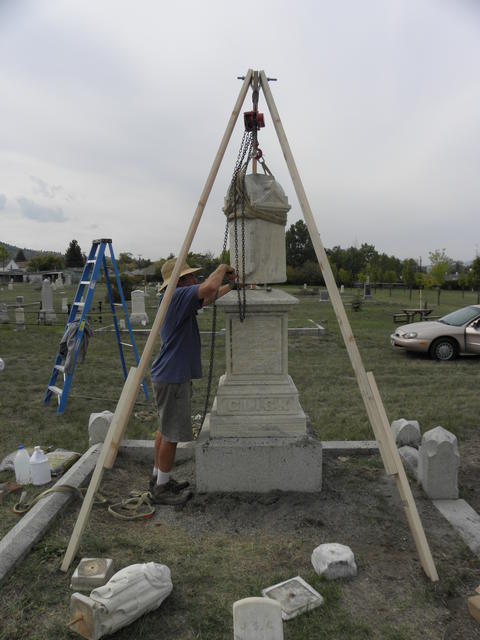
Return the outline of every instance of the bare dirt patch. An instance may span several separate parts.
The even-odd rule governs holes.
[[[354,637],[435,640],[467,640],[480,638],[480,627],[468,614],[466,599],[480,583],[479,561],[463,543],[455,531],[412,481],[412,489],[440,577],[440,583],[432,584],[422,571],[394,481],[386,477],[379,456],[324,456],[323,490],[318,494],[272,492],[267,494],[195,494],[184,508],[158,507],[151,524],[167,535],[183,531],[207,544],[210,537],[225,533],[233,541],[252,536],[261,544],[267,537],[272,565],[284,579],[310,570],[310,555],[316,545],[326,542],[338,542],[349,545],[354,551],[359,570],[358,577],[340,584],[340,609],[365,628],[365,633]],[[150,470],[122,458],[105,478],[101,491],[111,499],[126,495],[130,489],[144,488]],[[467,493],[478,484],[478,466],[475,462],[480,446],[471,446],[462,453],[461,481]],[[279,549],[288,541],[297,546],[296,565],[290,565],[270,550],[277,539]],[[187,462],[176,468],[176,479],[188,479],[194,487],[194,462]],[[183,576],[177,575],[175,579],[180,586]],[[212,567],[212,580],[215,580],[215,567]]]

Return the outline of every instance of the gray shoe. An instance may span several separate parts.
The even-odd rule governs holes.
[[[189,486],[189,482],[185,481],[177,482],[172,476],[169,480],[169,483],[171,483],[172,489],[177,492],[181,491]],[[149,481],[149,491],[152,492],[157,483],[157,479],[156,476],[152,475]]]
[[[185,504],[192,494],[189,490],[179,491],[170,479],[166,484],[160,485],[155,485],[151,491],[152,500],[155,504],[174,505],[180,505]]]

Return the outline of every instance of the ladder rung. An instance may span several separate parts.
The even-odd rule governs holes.
[[[80,285],[89,285],[91,281],[89,280],[82,280],[81,282],[80,280]]]
[[[52,385],[47,388],[51,391],[51,392],[59,396],[61,396],[63,390],[56,386]]]
[[[64,366],[65,365],[55,365],[54,368],[59,371],[63,373],[65,369]]]
[[[83,302],[74,302],[73,304],[79,307],[81,307],[85,306],[85,303]]]
[[[89,259],[91,260],[87,260],[87,264],[95,264],[96,260],[94,259]]]
[[[121,342],[120,344],[123,344],[121,345],[129,347],[133,348],[133,345],[130,343]]]

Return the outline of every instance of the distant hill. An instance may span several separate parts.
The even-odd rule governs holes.
[[[22,248],[27,260],[36,255],[48,253],[52,253],[58,255],[62,255],[60,252],[41,250],[28,249],[23,247],[20,247],[6,243],[7,242],[0,241],[0,245],[2,245],[6,247],[8,251],[11,258],[14,259],[17,253]]]

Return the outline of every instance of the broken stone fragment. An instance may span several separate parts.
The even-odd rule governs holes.
[[[405,446],[405,445],[417,448],[419,447],[421,440],[421,436],[420,427],[418,421],[401,418],[392,422],[391,425],[391,429],[392,435],[396,443],[397,447]]]
[[[337,543],[326,543],[320,545],[314,549],[311,559],[313,567],[318,575],[323,576],[330,580],[341,578],[352,577],[357,575],[357,568],[352,550],[348,546]]]

